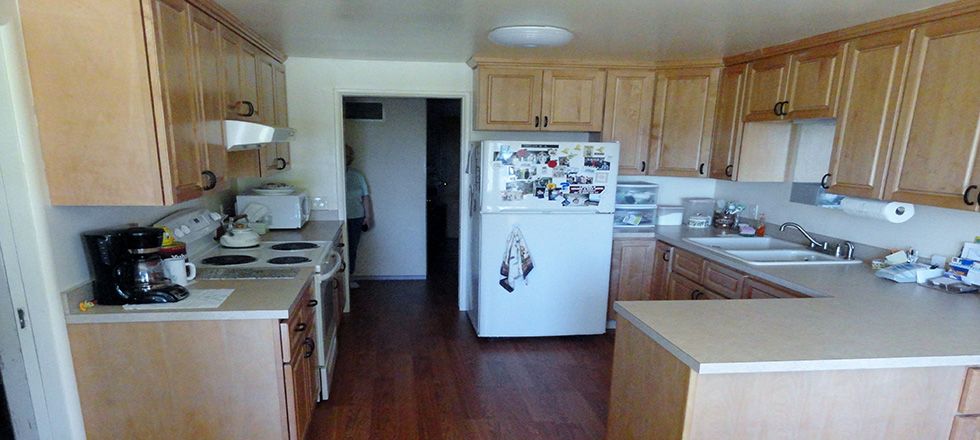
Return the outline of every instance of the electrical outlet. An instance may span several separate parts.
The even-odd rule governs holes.
[[[326,200],[322,197],[313,197],[312,200],[312,208],[315,210],[325,210],[327,209],[327,205]]]

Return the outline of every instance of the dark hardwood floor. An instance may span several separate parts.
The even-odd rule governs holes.
[[[605,431],[614,337],[610,334],[585,337],[478,339],[465,315],[456,309],[456,285],[451,276],[437,276],[435,281],[360,282],[362,288],[352,291],[351,313],[345,316],[340,327],[339,352],[331,397],[317,407],[309,439],[602,439]]]

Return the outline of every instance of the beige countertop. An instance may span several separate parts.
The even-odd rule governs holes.
[[[680,227],[663,227],[657,229],[657,239],[759,278],[818,298],[766,300],[686,301],[636,301],[615,303],[615,310],[700,374],[975,365],[980,364],[980,294],[951,294],[910,284],[900,284],[877,278],[868,264],[840,266],[752,266],[684,241],[688,236],[705,236]]]
[[[85,312],[78,310],[78,292],[66,293],[66,311],[66,323],[71,324],[204,320],[247,319],[286,319],[291,306],[312,274],[314,268],[302,268],[294,279],[264,280],[206,280],[196,281],[189,285],[189,289],[234,289],[233,293],[216,309],[173,309],[154,311],[141,310],[137,311],[125,310],[120,306],[106,306],[98,305]],[[262,236],[263,241],[334,241],[339,239],[343,221],[310,221],[300,230],[274,230]],[[91,298],[91,286],[87,285],[80,289],[89,288],[86,298]]]

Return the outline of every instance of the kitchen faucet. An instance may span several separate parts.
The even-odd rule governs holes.
[[[829,242],[819,242],[814,239],[802,226],[794,222],[786,222],[781,225],[779,230],[784,232],[787,227],[791,227],[796,229],[800,231],[810,242],[810,247],[822,249],[823,251],[827,251],[829,246]]]

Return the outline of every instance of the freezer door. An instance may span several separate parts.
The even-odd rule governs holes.
[[[481,218],[478,308],[478,335],[495,337],[516,336],[544,336],[600,334],[605,332],[612,236],[612,220],[609,214],[558,215],[550,214],[483,214]],[[515,227],[520,231],[533,267],[525,279],[512,276],[506,279],[513,290],[509,292],[500,282],[506,278],[500,273],[508,247],[508,239]],[[509,269],[512,275],[520,266],[512,265]]]
[[[509,141],[485,141],[482,146],[481,213],[504,212],[550,212],[577,213],[614,212],[615,184],[618,174],[619,143],[572,142],[538,143]]]

